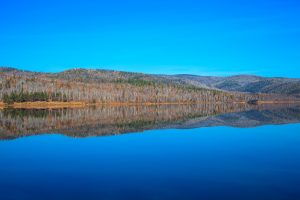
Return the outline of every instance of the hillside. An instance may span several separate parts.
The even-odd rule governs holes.
[[[256,91],[256,87],[252,85],[258,83],[250,78],[236,78],[234,84],[230,85],[227,78],[213,77],[206,77],[187,75],[178,75],[174,76],[162,75],[156,75],[137,73],[103,70],[74,69],[65,71],[58,73],[39,73],[19,70],[12,68],[0,68],[0,99],[5,103],[9,104],[17,102],[48,101],[78,101],[92,103],[129,102],[140,103],[172,103],[176,102],[187,103],[207,103],[246,102],[250,100],[269,100],[290,99],[294,97],[282,96],[290,93],[278,92],[275,88],[269,89],[265,86]],[[286,79],[288,87],[293,84],[297,86],[298,82],[294,80]],[[255,94],[253,93],[274,93],[278,94]],[[297,87],[293,87],[295,88],[293,93],[297,92]],[[253,94],[245,93],[241,92],[252,92]],[[239,86],[233,87],[238,82]],[[234,80],[231,76],[229,80]],[[248,88],[247,90],[241,88]]]
[[[256,93],[265,93],[272,94],[270,93],[287,95],[300,96],[300,79],[278,78],[267,78],[258,76],[244,75],[240,75],[225,77],[202,76],[188,75],[175,75],[170,77],[174,79],[178,79],[197,86],[197,85],[204,86],[211,88],[219,89],[229,91],[245,92]]]

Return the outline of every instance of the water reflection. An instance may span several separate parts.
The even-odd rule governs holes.
[[[8,109],[0,110],[0,139],[12,139],[24,136],[46,133],[58,133],[74,137],[98,136],[109,135],[133,132],[141,132],[145,130],[164,128],[193,128],[217,126],[250,127],[271,124],[283,124],[300,122],[300,105],[248,105],[242,104],[236,105],[220,104],[216,105],[206,104],[200,105],[171,105],[149,106],[134,106],[112,107],[94,107],[70,109]]]

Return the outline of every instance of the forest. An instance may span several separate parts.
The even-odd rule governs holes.
[[[99,71],[76,69],[54,74],[48,73],[39,73],[8,69],[6,70],[2,68],[0,71],[0,100],[6,104],[11,104],[15,102],[55,101],[65,102],[78,101],[90,103],[132,102],[133,103],[172,103],[176,102],[189,103],[212,103],[245,102],[259,100],[291,99],[294,97],[283,96],[276,94],[259,94],[235,92],[231,92],[191,85],[186,83],[174,82],[170,82],[164,79],[156,79],[142,74],[108,71]]]

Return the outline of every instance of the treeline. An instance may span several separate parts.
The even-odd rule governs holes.
[[[45,92],[35,92],[31,93],[27,92],[11,92],[13,93],[3,95],[3,102],[7,104],[11,104],[15,102],[27,102],[46,101],[61,101],[66,102],[67,100],[67,96],[61,93],[54,93],[48,94]]]
[[[267,100],[282,99],[280,95],[258,94],[250,94],[234,92],[228,92],[198,87],[187,84],[178,84],[162,82],[161,80],[151,80],[141,77],[130,77],[127,73],[122,74],[113,72],[105,74],[93,75],[94,72],[76,71],[71,71],[66,74],[58,76],[40,73],[15,71],[11,72],[0,73],[0,100],[7,104],[11,104],[15,102],[55,101],[59,101],[63,102],[70,101],[78,101],[92,103],[109,103],[114,102],[147,103],[214,103],[247,102],[251,100]]]

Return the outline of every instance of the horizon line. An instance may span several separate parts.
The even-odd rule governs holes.
[[[252,73],[243,73],[245,72],[238,73],[234,73],[226,75],[213,75],[203,74],[203,75],[195,73],[151,73],[145,72],[120,70],[105,68],[96,66],[94,67],[66,67],[66,69],[54,71],[41,71],[26,69],[21,68],[23,67],[18,67],[4,66],[0,65],[0,69],[5,69],[3,68],[9,69],[26,72],[38,73],[42,73],[55,74],[73,70],[92,70],[96,71],[99,70],[116,72],[133,73],[149,75],[165,75],[169,76],[184,75],[196,76],[207,77],[226,77],[245,76],[259,77],[268,78],[276,78],[281,79],[279,78],[290,79],[300,79],[300,77],[277,76],[271,76],[259,75]]]

